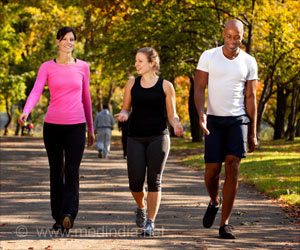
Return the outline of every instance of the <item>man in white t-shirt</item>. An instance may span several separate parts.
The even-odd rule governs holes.
[[[241,158],[246,157],[247,147],[247,136],[248,138],[248,152],[252,152],[257,145],[256,130],[257,111],[256,106],[257,72],[257,64],[255,58],[251,56],[239,48],[244,34],[243,25],[239,20],[231,20],[227,22],[223,31],[224,45],[216,48],[205,51],[200,57],[195,76],[195,91],[194,93],[195,103],[199,116],[199,120],[201,127],[205,134],[205,163],[206,167],[205,176],[205,181],[208,192],[211,199],[203,219],[203,225],[207,228],[211,227],[215,219],[218,210],[222,203],[222,214],[219,231],[220,238],[234,239],[235,237],[232,230],[232,226],[228,224],[233,205],[238,188],[238,174]],[[223,198],[219,195],[220,181],[220,173],[222,164],[225,160],[225,180],[223,188]],[[207,108],[207,117],[204,111],[205,97],[205,91],[206,87],[208,88]]]

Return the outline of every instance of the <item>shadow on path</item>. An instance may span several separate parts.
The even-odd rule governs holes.
[[[1,137],[1,168],[0,172],[1,180],[0,186],[1,192],[1,220],[0,231],[1,249],[44,249],[50,246],[55,249],[196,249],[299,249],[299,241],[300,229],[290,222],[278,205],[264,198],[251,188],[241,185],[239,191],[231,219],[231,223],[235,226],[236,240],[223,240],[218,237],[218,224],[220,220],[220,214],[218,214],[216,221],[211,229],[204,229],[202,225],[202,217],[209,201],[203,179],[203,172],[181,165],[176,157],[171,152],[163,177],[163,196],[160,210],[156,220],[156,236],[151,238],[139,237],[140,229],[136,229],[134,211],[136,206],[129,192],[126,163],[122,156],[122,152],[117,144],[113,144],[109,159],[98,159],[96,149],[86,149],[80,171],[80,204],[79,213],[74,227],[67,236],[55,235],[50,229],[53,223],[50,210],[49,191],[49,170],[47,158],[42,139],[29,137]]]

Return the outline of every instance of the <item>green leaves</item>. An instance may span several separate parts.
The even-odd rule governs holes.
[[[248,50],[256,57],[259,65],[259,77],[263,83],[261,88],[270,87],[269,82],[272,78],[271,97],[277,88],[277,83],[284,84],[291,89],[292,85],[289,80],[299,81],[297,74],[300,70],[300,55],[299,20],[300,6],[299,1],[288,0],[283,2],[276,0],[242,0],[238,1],[230,0],[209,0],[199,1],[187,0],[183,1],[137,0],[88,1],[78,0],[74,1],[56,0],[52,1],[39,0],[35,1],[10,1],[6,4],[0,3],[0,81],[11,81],[24,83],[30,88],[34,80],[34,76],[22,80],[13,80],[27,72],[37,71],[41,63],[56,57],[57,51],[55,40],[57,29],[66,25],[74,27],[77,32],[78,38],[74,56],[87,61],[90,65],[93,105],[98,105],[100,97],[106,99],[121,100],[122,89],[129,76],[135,75],[134,63],[136,50],[141,47],[152,46],[158,51],[161,59],[161,76],[175,83],[177,77],[188,77],[193,75],[199,58],[203,51],[223,44],[222,30],[226,21],[235,17],[243,22],[246,35],[243,42]],[[177,90],[184,89],[189,86],[180,86]],[[264,95],[267,104],[270,97]],[[273,119],[274,115],[269,112],[268,116]],[[101,97],[97,94],[101,88]],[[188,117],[184,113],[180,117]],[[186,81],[179,84],[189,84]],[[120,104],[115,103],[115,108]]]

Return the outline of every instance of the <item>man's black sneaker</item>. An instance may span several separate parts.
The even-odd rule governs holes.
[[[144,227],[146,222],[146,208],[137,208],[136,213],[136,225],[139,227]]]
[[[98,158],[102,158],[103,157],[102,154],[102,150],[98,150]]]
[[[212,205],[211,202],[211,200],[208,206],[205,214],[203,218],[203,226],[206,228],[210,228],[213,224],[217,213],[220,207],[222,202],[222,198],[220,196],[219,203],[217,206]]]
[[[72,228],[74,224],[74,220],[72,216],[70,214],[66,214],[62,217],[62,220],[61,224],[63,228],[64,229],[68,229]]]
[[[225,224],[219,228],[219,234],[221,238],[226,239],[234,239],[236,238],[232,231],[233,230],[233,226],[229,224]]]

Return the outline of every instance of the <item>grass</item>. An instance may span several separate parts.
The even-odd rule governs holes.
[[[247,158],[243,159],[242,158],[239,177],[242,181],[248,184],[254,185],[257,190],[267,194],[290,205],[300,207],[300,138],[296,138],[295,141],[278,140],[274,141],[262,141],[260,149],[257,149],[254,153],[248,154]],[[172,138],[172,150],[186,150],[191,149],[195,147],[202,149],[204,144],[199,144],[191,143],[189,139]],[[197,167],[201,169],[205,168],[203,157],[203,153],[190,155],[182,159],[182,162],[186,165]],[[222,172],[224,175],[224,167]]]
[[[198,149],[203,149],[203,143],[196,142],[192,142],[191,139],[192,138],[173,137],[171,137],[171,151],[181,150]]]

